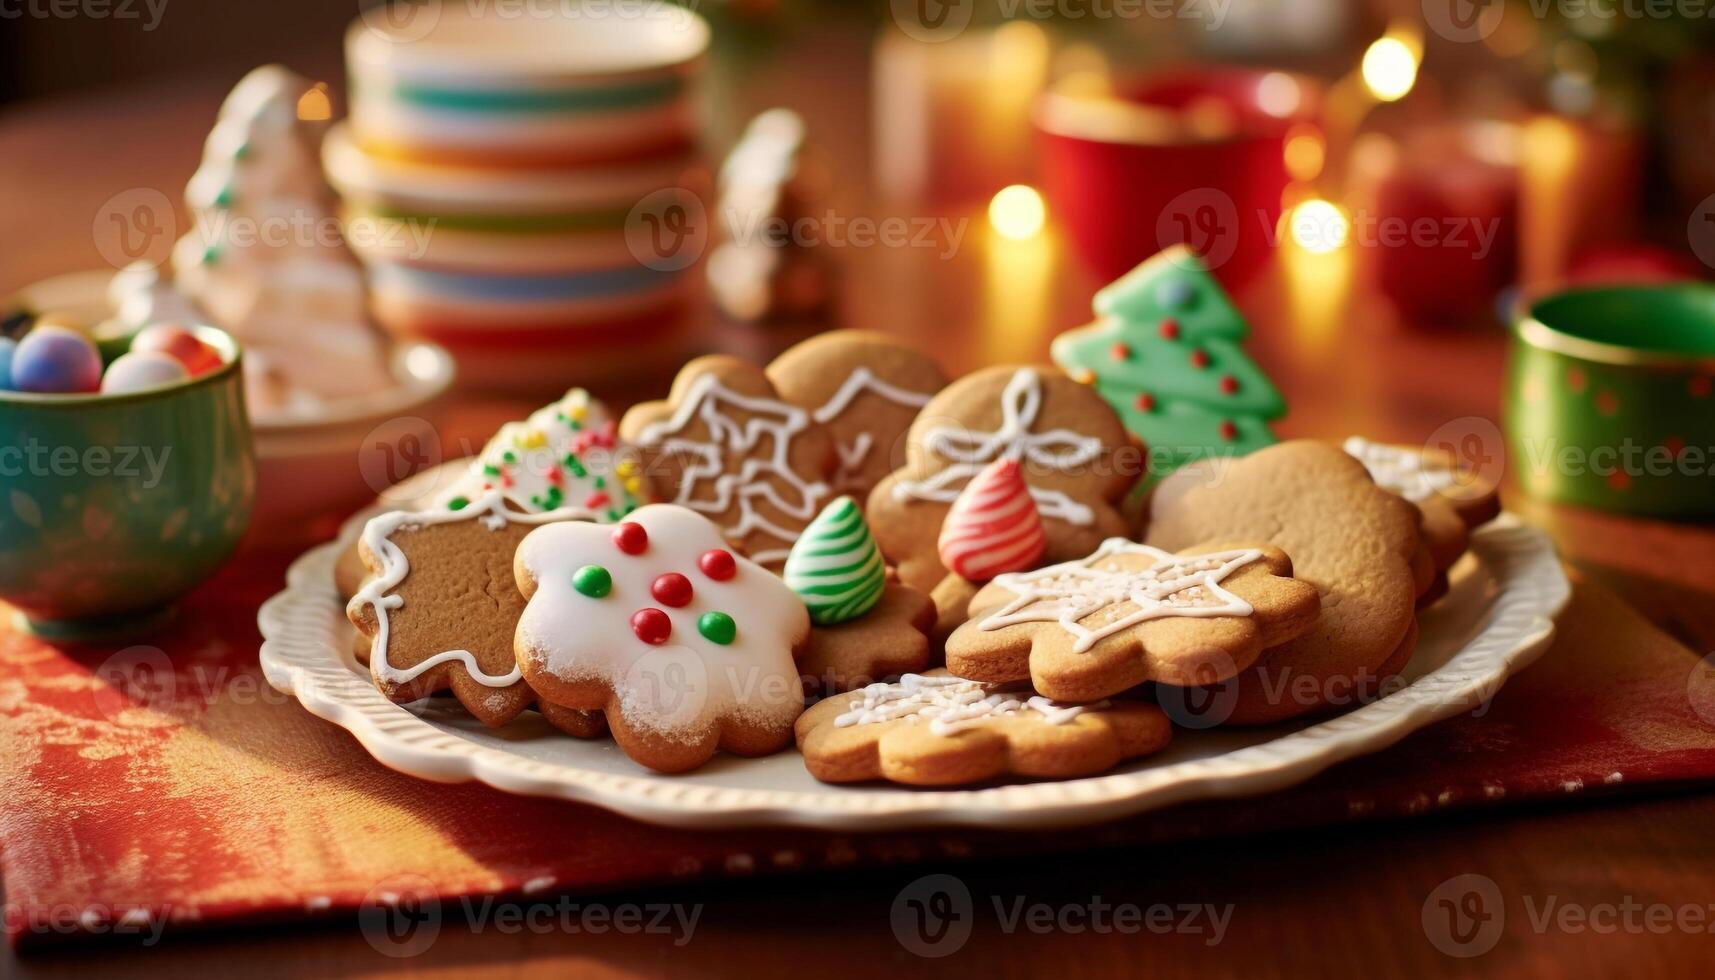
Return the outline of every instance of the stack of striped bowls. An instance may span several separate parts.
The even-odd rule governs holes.
[[[324,168],[342,198],[348,241],[369,268],[373,315],[390,332],[440,342],[458,357],[462,382],[479,387],[562,389],[581,379],[642,367],[677,353],[698,296],[694,264],[702,240],[686,230],[701,219],[709,177],[697,154],[693,90],[709,39],[707,23],[689,11],[659,2],[444,3],[376,8],[354,23],[345,40],[351,90],[349,120],[331,131],[324,147]]]

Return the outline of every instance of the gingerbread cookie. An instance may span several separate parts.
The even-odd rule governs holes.
[[[1171,739],[1171,725],[1162,710],[1144,702],[1120,701],[1083,705],[1058,703],[1024,688],[997,688],[936,671],[925,675],[907,674],[898,683],[878,684],[822,701],[804,714],[796,724],[797,740],[809,772],[821,781],[839,783],[884,779],[909,785],[942,786],[976,783],[1005,776],[1064,778],[1104,772],[1124,760],[1159,752]]]
[[[514,551],[520,541],[540,525],[577,520],[587,515],[571,510],[526,515],[511,509],[500,495],[490,493],[461,510],[395,511],[369,520],[360,539],[360,553],[371,575],[347,605],[347,615],[369,644],[368,661],[375,684],[388,699],[405,704],[448,689],[476,718],[493,727],[508,723],[535,699],[515,665],[512,636],[525,604],[511,577]]]
[[[958,676],[992,683],[1029,679],[1036,691],[1061,701],[1084,702],[1108,697],[1147,681],[1183,685],[1219,683],[1255,662],[1264,649],[1304,634],[1316,621],[1320,601],[1314,586],[1293,579],[1291,561],[1278,548],[1201,545],[1177,555],[1115,537],[1085,558],[1033,571],[1000,575],[971,600],[972,617],[947,642],[947,667]]]
[[[1172,552],[1217,538],[1266,542],[1292,555],[1294,577],[1315,586],[1321,595],[1321,615],[1304,636],[1265,650],[1254,666],[1238,676],[1230,721],[1245,724],[1271,722],[1312,711],[1339,701],[1399,656],[1415,623],[1415,601],[1419,591],[1412,562],[1421,545],[1414,508],[1397,495],[1376,486],[1362,465],[1334,445],[1302,439],[1265,448],[1243,458],[1196,463],[1164,479],[1154,492],[1147,543]]]
[[[832,437],[802,407],[782,401],[763,370],[736,358],[716,354],[691,361],[679,373],[667,400],[638,404],[624,416],[620,433],[644,449],[654,472],[662,473],[662,483],[675,487],[671,502],[695,510],[716,522],[730,543],[759,563],[778,568],[791,545],[831,496],[827,482],[839,462]]]
[[[863,499],[882,478],[905,462],[903,437],[920,410],[949,380],[931,358],[880,333],[860,330],[838,330],[803,341],[777,357],[765,371],[783,399],[809,410],[813,419],[827,428],[836,442],[840,462],[832,481],[836,490]]]
[[[1045,529],[1045,560],[1062,561],[1086,555],[1108,537],[1125,535],[1130,529],[1116,506],[1143,471],[1144,459],[1113,412],[1095,392],[1049,367],[996,367],[973,373],[947,387],[923,409],[907,434],[907,464],[886,477],[869,496],[867,513],[885,556],[897,565],[903,582],[924,590],[933,590],[947,572],[938,553],[938,538],[951,505],[968,482],[995,459],[1018,460]]]
[[[880,552],[855,500],[844,495],[828,505],[793,546],[783,570],[783,581],[804,600],[814,625],[799,664],[808,691],[837,692],[928,666],[931,653],[929,633],[935,622],[935,608],[928,595],[888,580]]]
[[[704,763],[718,748],[744,756],[773,753],[790,741],[793,722],[803,710],[803,692],[793,653],[809,638],[810,618],[799,596],[764,567],[729,551],[720,527],[688,508],[659,504],[641,507],[616,526],[568,522],[546,525],[528,536],[517,549],[513,573],[527,603],[516,632],[515,651],[524,678],[548,708],[602,709],[618,745],[635,761],[662,772],[686,771]]]
[[[455,510],[489,492],[500,492],[511,508],[530,514],[570,505],[586,508],[599,523],[617,521],[636,507],[654,500],[659,494],[642,466],[637,450],[617,439],[615,424],[604,405],[582,389],[571,389],[559,400],[536,411],[524,420],[504,424],[458,477],[418,501],[398,502],[398,509],[415,510],[442,507]],[[349,600],[362,585],[364,570],[355,542],[338,557],[334,579],[341,598]]]

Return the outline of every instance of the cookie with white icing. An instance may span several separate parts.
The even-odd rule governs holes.
[[[643,449],[649,473],[656,474],[666,500],[706,516],[719,527],[729,543],[759,563],[778,569],[798,536],[833,495],[830,483],[839,462],[833,437],[805,408],[783,400],[763,370],[734,356],[712,355],[692,360],[679,373],[666,400],[641,403],[626,413],[620,425],[620,436]]]
[[[984,685],[937,670],[924,675],[908,674],[895,683],[878,684],[824,700],[803,714],[796,726],[797,741],[810,773],[821,781],[839,783],[881,780],[920,786],[965,785],[1004,777],[1067,778],[1100,773],[1125,760],[1157,753],[1171,741],[1171,724],[1158,707],[1139,701],[1118,701],[1081,705],[1055,702],[1025,687]]]
[[[1293,579],[1291,562],[1280,549],[1268,546],[1201,545],[1176,554],[1115,537],[1084,558],[1027,572],[1000,574],[970,601],[971,618],[947,639],[947,667],[959,676],[989,682],[1028,680],[1038,693],[1064,701],[1083,702],[1108,697],[1148,681],[1178,685],[1211,684],[1229,679],[1256,661],[1264,649],[1303,635],[1315,622],[1321,605],[1315,586]]]
[[[808,638],[811,617],[797,594],[766,568],[729,550],[720,527],[694,511],[674,504],[643,506],[617,525],[553,522],[529,534],[517,549],[512,572],[526,603],[515,634],[514,650],[523,678],[550,709],[602,710],[621,749],[635,761],[661,772],[679,772],[699,767],[719,749],[741,755],[764,755],[785,747],[804,704],[795,655]]]
[[[568,506],[588,510],[598,522],[612,524],[657,496],[637,450],[618,438],[617,425],[603,404],[581,388],[571,389],[559,400],[542,407],[523,420],[506,423],[485,446],[458,482],[441,493],[439,502],[456,508],[489,491],[500,492],[515,509],[533,514]]]
[[[840,464],[831,481],[837,492],[854,494],[861,502],[881,479],[905,462],[904,435],[923,406],[949,382],[945,374],[932,358],[881,333],[861,330],[838,330],[807,339],[779,355],[765,371],[783,399],[809,410],[813,419],[827,428],[836,441]]]
[[[570,506],[587,510],[596,522],[614,522],[657,497],[657,491],[636,449],[617,437],[616,424],[603,403],[576,387],[560,399],[541,408],[522,420],[506,423],[464,467],[462,472],[411,502],[397,499],[397,488],[388,491],[387,502],[405,510],[445,508],[455,510],[488,493],[500,493],[510,508],[528,514]],[[335,569],[335,582],[342,599],[349,600],[361,586],[365,573],[356,542],[340,554]]]
[[[1042,522],[1045,539],[1044,561],[1055,562],[1086,556],[1107,538],[1126,535],[1132,528],[1117,508],[1145,468],[1145,458],[1111,408],[1094,391],[1048,366],[1001,366],[978,371],[950,384],[923,408],[906,435],[907,461],[872,490],[866,511],[886,557],[898,567],[902,582],[925,591],[935,589],[947,572],[938,550],[939,535],[952,504],[969,481],[996,459],[1016,459]]]
[[[541,525],[585,519],[582,511],[562,510],[541,514],[523,514],[508,506],[499,494],[489,494],[460,510],[394,511],[369,520],[359,541],[360,555],[370,575],[347,605],[347,615],[368,643],[368,665],[377,688],[390,700],[405,704],[449,690],[474,717],[495,728],[512,720],[534,700],[513,657],[513,634],[525,604],[511,576],[515,548],[527,535]]]

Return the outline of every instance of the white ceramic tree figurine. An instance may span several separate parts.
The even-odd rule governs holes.
[[[335,216],[334,199],[320,168],[319,148],[331,112],[323,88],[275,64],[253,70],[231,91],[207,140],[203,160],[185,191],[194,226],[175,246],[172,261],[178,291],[244,344],[248,387],[253,409],[288,408],[389,387],[381,337],[368,322],[363,271],[348,251]]]

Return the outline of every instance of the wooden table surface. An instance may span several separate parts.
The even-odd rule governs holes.
[[[1683,972],[1715,954],[1715,794],[1689,789],[1675,798],[1490,810],[1482,814],[1009,864],[716,885],[614,900],[703,904],[693,941],[680,947],[662,936],[446,929],[429,957],[398,961],[379,956],[356,930],[273,931],[181,939],[142,952],[105,949],[0,960],[0,974],[46,978],[109,970],[163,976],[237,967],[256,975],[459,974],[474,968],[515,975],[759,974],[959,971],[1010,976],[1065,968],[1171,976],[1206,974],[1452,975],[1473,971],[1591,976]],[[1434,331],[1406,329],[1340,260],[1300,256],[1239,296],[1256,329],[1249,349],[1293,402],[1283,434],[1423,440],[1448,423],[1497,418],[1505,342],[1498,327]],[[0,112],[0,292],[58,272],[102,266],[99,224],[105,201],[128,188],[157,188],[176,201],[228,79],[189,78]],[[952,368],[1042,356],[1052,333],[1083,321],[1095,281],[1072,266],[1054,237],[1023,244],[992,241],[973,220],[955,250],[847,248],[832,256],[844,270],[841,321],[894,331],[932,347]],[[1508,504],[1550,531],[1567,557],[1701,653],[1715,649],[1715,529],[1626,519],[1532,502],[1514,492]],[[836,174],[834,209],[844,216],[911,215],[866,203],[864,45],[826,29],[726,86],[725,128],[789,90]],[[902,948],[889,924],[918,877],[946,869],[958,875],[974,897],[974,932],[945,959],[923,959]],[[1212,905],[1232,912],[1217,943],[1206,915],[1194,920],[1200,931],[1130,934],[1112,930],[1008,927],[1006,917],[1019,899],[1052,907]],[[1432,942],[1442,883],[1468,873],[1492,879],[1506,906],[1504,929],[1492,950],[1473,960],[1450,958]],[[1572,928],[1539,919],[1554,902],[1616,911],[1618,928]],[[1700,910],[1702,927],[1654,930],[1628,907],[1663,905]],[[792,333],[722,328],[712,334],[722,346],[760,353],[787,342]],[[472,437],[517,405],[467,401],[453,425]]]

